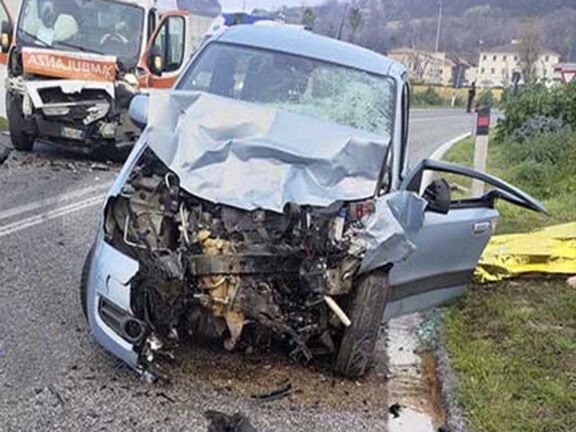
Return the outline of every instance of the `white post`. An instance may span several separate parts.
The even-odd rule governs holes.
[[[489,141],[490,117],[490,107],[479,109],[476,130],[474,164],[474,169],[481,172],[486,172],[487,168],[488,149]],[[477,198],[484,194],[484,182],[473,178],[472,187],[472,196]]]

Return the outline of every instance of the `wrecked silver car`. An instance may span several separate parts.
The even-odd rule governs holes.
[[[81,288],[82,302],[93,333],[100,344],[147,377],[159,375],[159,360],[185,340],[204,338],[219,340],[228,351],[278,341],[297,360],[308,361],[315,357],[331,357],[337,373],[350,377],[362,376],[370,365],[381,323],[393,317],[438,305],[462,294],[499,218],[493,204],[498,197],[536,211],[544,211],[540,203],[511,186],[479,172],[438,162],[425,161],[411,172],[406,169],[409,89],[403,66],[375,53],[298,29],[239,26],[212,39],[195,57],[173,91],[136,97],[130,109],[133,121],[147,127],[107,198],[100,231],[86,261]],[[435,181],[420,194],[423,172],[429,170],[459,174],[484,180],[495,187],[483,197],[453,201],[445,181]]]

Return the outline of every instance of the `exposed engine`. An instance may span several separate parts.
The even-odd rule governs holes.
[[[232,350],[260,338],[279,338],[286,341],[293,357],[306,361],[317,355],[332,353],[336,350],[342,329],[351,324],[344,311],[347,298],[361,263],[363,251],[354,234],[362,229],[362,218],[374,211],[372,202],[342,203],[326,208],[287,206],[283,214],[260,210],[251,212],[212,203],[191,195],[180,188],[178,177],[167,169],[150,150],[146,151],[119,196],[109,201],[106,213],[105,230],[108,242],[139,261],[140,271],[131,283],[131,306],[136,316],[147,328],[140,342],[142,358],[151,361],[155,353],[183,338],[223,338],[225,349]]]

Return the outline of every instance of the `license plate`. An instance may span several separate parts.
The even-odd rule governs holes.
[[[82,130],[68,127],[62,127],[61,131],[61,135],[66,138],[78,140],[81,140],[83,137],[83,132]]]

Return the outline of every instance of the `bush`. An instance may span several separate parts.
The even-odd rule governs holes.
[[[495,106],[496,102],[496,100],[491,90],[484,90],[479,96],[477,100],[477,102],[478,106],[483,107],[491,107]]]
[[[436,91],[433,87],[428,87],[426,91],[421,93],[412,93],[412,104],[418,106],[436,106],[441,105],[445,102],[440,95]]]
[[[514,132],[514,137],[521,142],[525,141],[536,135],[548,132],[554,132],[562,129],[564,125],[562,121],[558,119],[548,117],[538,116],[530,120]]]
[[[542,85],[538,85],[521,89],[515,97],[510,96],[504,106],[506,113],[506,117],[500,123],[498,127],[498,138],[511,135],[526,124],[532,119],[536,117],[543,117],[560,120],[563,124],[568,125],[576,129],[576,82],[569,85],[556,87],[550,90]]]
[[[456,96],[454,100],[454,106],[457,107],[466,107],[467,102],[464,98],[460,96]]]
[[[574,168],[576,164],[576,134],[569,126],[558,130],[535,134],[520,141],[514,135],[495,143],[496,149],[501,155],[500,159],[509,166],[508,176],[507,180],[526,189],[530,193],[537,197],[546,199],[559,194],[576,194],[576,176],[574,176]]]

